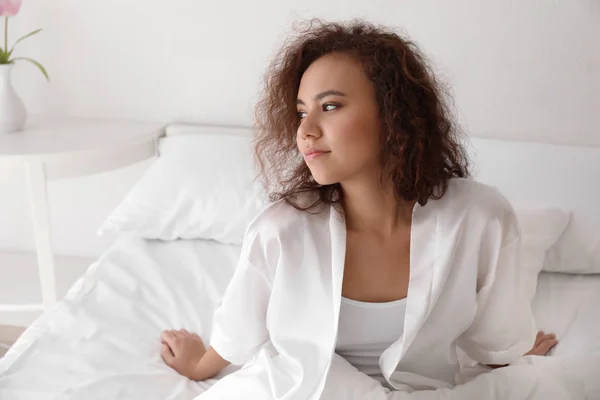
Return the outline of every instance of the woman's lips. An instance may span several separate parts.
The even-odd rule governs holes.
[[[329,153],[329,151],[310,151],[304,155],[305,160],[311,160],[313,159]]]

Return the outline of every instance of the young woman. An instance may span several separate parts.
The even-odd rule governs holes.
[[[199,337],[184,330],[162,332],[162,357],[169,366],[191,379],[203,380],[214,376],[229,363],[246,366],[223,379],[209,390],[217,398],[239,395],[248,398],[319,399],[335,354],[391,389],[420,389],[450,387],[468,379],[467,366],[476,364],[483,371],[511,363],[526,354],[544,354],[557,343],[553,335],[536,334],[529,302],[520,290],[517,219],[509,203],[498,191],[470,179],[466,155],[440,85],[415,45],[392,32],[361,21],[343,24],[312,21],[310,27],[285,46],[268,71],[264,95],[257,107],[258,130],[255,145],[261,173],[272,193],[273,202],[248,228],[238,268],[215,315],[208,351]]]

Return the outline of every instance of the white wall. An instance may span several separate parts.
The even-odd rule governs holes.
[[[452,85],[462,124],[470,135],[584,145],[600,145],[600,132],[595,117],[600,111],[600,2],[596,0],[459,0],[379,1],[255,0],[251,1],[147,0],[27,0],[20,15],[11,22],[11,38],[39,27],[45,30],[18,48],[18,54],[34,57],[46,66],[53,82],[47,84],[40,73],[26,63],[16,67],[13,82],[32,113],[41,114],[131,118],[166,122],[179,121],[251,126],[254,103],[263,70],[270,55],[279,45],[295,19],[317,16],[335,20],[361,17],[406,31],[427,52]],[[55,182],[50,185],[55,245],[59,253],[97,256],[110,242],[93,235],[100,222],[149,164],[142,164],[92,177]],[[28,207],[23,186],[0,187],[0,248],[31,249],[33,245],[28,223]]]

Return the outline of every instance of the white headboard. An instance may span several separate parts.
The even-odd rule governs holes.
[[[497,187],[517,207],[558,207],[571,213],[571,221],[554,249],[547,254],[547,264],[562,265],[561,270],[568,270],[573,272],[600,271],[600,147],[581,147],[475,138],[470,138],[468,146],[471,157],[473,175],[478,180]],[[252,136],[252,129],[241,127],[226,127],[176,124],[166,128],[166,136],[189,134],[227,134]],[[549,265],[548,269],[556,270]]]

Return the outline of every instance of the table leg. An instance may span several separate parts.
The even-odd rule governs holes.
[[[47,191],[45,165],[41,162],[30,162],[27,167],[27,177],[34,227],[34,231],[37,254],[37,258],[42,297],[44,305],[47,309],[56,303],[57,299],[56,290],[55,275],[54,258],[52,250],[49,211]]]

